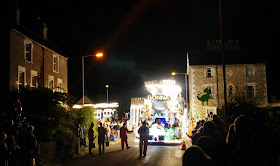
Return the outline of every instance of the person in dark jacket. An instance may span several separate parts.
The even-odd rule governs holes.
[[[88,132],[89,146],[89,154],[92,155],[93,155],[92,151],[94,140],[94,133],[93,126],[94,128],[94,123],[91,123],[91,125]]]
[[[143,152],[143,156],[146,156],[147,147],[148,143],[149,130],[146,125],[146,122],[144,121],[143,120],[142,125],[139,129],[138,132],[140,136],[140,142],[139,144],[140,152],[139,156],[142,156],[142,152]],[[144,146],[144,151],[143,148],[143,144]]]
[[[26,161],[26,165],[30,165],[30,163],[33,163],[33,165],[37,165],[35,163],[35,157],[37,157],[39,152],[38,149],[38,145],[37,140],[33,133],[34,130],[34,126],[30,125],[27,129],[26,142],[26,148],[27,152],[26,157],[25,163]]]
[[[103,151],[103,155],[105,153],[105,149],[104,146],[106,134],[107,134],[105,129],[102,125],[102,123],[100,123],[100,126],[98,128],[98,137],[99,151],[99,156],[101,153],[101,145],[102,147]]]

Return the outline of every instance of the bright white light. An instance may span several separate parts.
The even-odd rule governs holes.
[[[98,103],[100,104],[96,104],[95,103],[94,108],[114,108],[119,107],[118,103]]]
[[[84,107],[89,107],[98,108],[96,109],[101,108],[115,108],[119,107],[119,104],[117,103],[99,103],[97,104],[84,104]],[[78,108],[78,109],[83,107],[83,105],[77,104],[76,104],[71,108]]]

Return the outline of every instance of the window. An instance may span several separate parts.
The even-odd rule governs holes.
[[[38,87],[38,83],[37,78],[38,78],[37,75],[37,71],[31,70],[31,82],[30,86],[33,87]]]
[[[254,97],[254,86],[247,86],[247,98],[249,99],[253,99]]]
[[[253,67],[251,66],[247,66],[246,69],[246,77],[253,77]]]
[[[18,66],[18,85],[19,87],[23,87],[27,84],[25,83],[26,81],[26,69],[24,67],[20,66]]]
[[[50,76],[49,74],[48,83],[48,87],[49,89],[53,89],[54,87],[54,76]]]
[[[57,82],[57,92],[63,92],[62,85],[62,79],[59,79],[58,77]]]
[[[59,59],[58,55],[53,55],[53,71],[58,72],[59,72]]]
[[[208,86],[205,88],[209,89],[209,91],[210,99],[214,99],[214,87],[212,86]]]
[[[210,78],[213,77],[213,72],[212,68],[206,68],[206,78]]]
[[[32,62],[33,48],[32,41],[26,38],[24,41],[24,60],[28,62]]]
[[[233,86],[231,84],[228,89],[229,93],[229,96],[232,96],[233,94]]]

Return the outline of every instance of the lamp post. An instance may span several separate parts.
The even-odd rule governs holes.
[[[109,85],[106,85],[107,93],[107,104],[108,102],[108,91]]]
[[[85,93],[84,86],[84,59],[85,57],[94,56],[98,58],[102,57],[103,55],[103,53],[98,53],[94,55],[88,55],[82,56],[82,78],[83,84],[82,82],[83,86],[82,84],[83,88],[82,86],[83,92],[83,99],[82,97],[83,103],[83,107],[84,105],[84,91]]]
[[[187,73],[180,73],[172,72],[171,75],[176,76],[174,75],[180,74],[185,75],[185,79],[186,93],[186,100],[187,114],[189,110],[188,96],[188,84],[187,77]]]

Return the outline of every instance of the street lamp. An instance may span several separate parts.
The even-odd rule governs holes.
[[[107,93],[107,104],[108,102],[108,91],[109,85],[106,85]]]
[[[188,92],[188,86],[187,77],[187,73],[180,73],[172,72],[171,75],[174,76],[179,74],[184,75],[185,75],[185,79],[186,93],[186,101],[187,113],[189,110],[188,96],[187,98],[188,93],[187,90]]]
[[[85,57],[94,56],[98,58],[101,58],[103,55],[104,54],[100,52],[94,55],[88,55],[82,56],[82,74],[83,88],[83,100],[82,98],[83,102],[83,107],[84,105],[84,91],[85,93],[84,86],[84,59]]]

